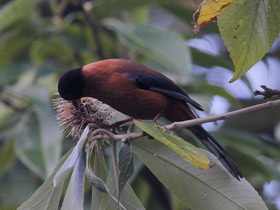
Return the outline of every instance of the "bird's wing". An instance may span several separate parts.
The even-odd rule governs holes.
[[[199,104],[188,96],[183,90],[174,83],[166,78],[152,74],[127,74],[126,77],[134,81],[137,86],[142,89],[145,89],[157,92],[170,97],[184,101],[190,104],[197,109],[203,111],[203,110],[200,104]]]

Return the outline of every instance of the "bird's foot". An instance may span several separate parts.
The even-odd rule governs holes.
[[[127,118],[129,119],[122,120],[114,123],[110,125],[106,125],[104,128],[108,129],[112,129],[113,132],[116,133],[118,132],[116,131],[120,131],[120,127],[124,124],[125,124],[133,120],[133,118]]]
[[[153,122],[156,122],[161,116],[162,118],[162,116],[164,112],[163,110],[162,112],[161,112],[154,117]]]

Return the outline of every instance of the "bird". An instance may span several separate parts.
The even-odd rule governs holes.
[[[198,110],[204,111],[201,105],[189,97],[185,91],[177,85],[170,79],[162,74],[134,61],[125,59],[115,58],[113,59],[107,59],[91,63],[87,65],[65,72],[58,81],[58,92],[63,99],[70,101],[75,105],[77,100],[83,97],[93,97],[110,106],[116,110],[128,116],[132,119],[147,120],[157,120],[162,117],[171,122],[177,122],[198,118],[191,109],[189,105]],[[196,125],[188,128],[208,149],[212,153],[216,156],[230,174],[239,181],[243,176],[240,169],[230,156],[214,138],[211,134],[210,134],[200,125]]]

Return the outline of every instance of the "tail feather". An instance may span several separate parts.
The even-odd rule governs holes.
[[[199,125],[187,128],[189,130],[213,153],[220,161],[228,171],[233,176],[238,180],[239,180],[244,177],[243,176],[239,168],[229,155],[219,144],[204,128]],[[193,113],[186,103],[175,103],[172,108],[168,110],[165,114],[165,118],[172,122],[175,122],[187,120],[196,118],[195,114]]]
[[[200,126],[196,126],[190,129],[195,136],[215,155],[220,161],[232,176],[234,176],[237,180],[241,180],[239,179],[244,177],[243,176],[239,168],[229,155],[219,144],[207,131]]]

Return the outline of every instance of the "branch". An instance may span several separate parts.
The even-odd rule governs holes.
[[[57,5],[55,1],[53,0],[48,0],[48,3],[53,14],[55,15],[56,13],[56,7]]]
[[[273,107],[280,106],[280,100],[275,100],[277,101],[271,101],[264,103],[244,108],[234,111],[226,113],[213,116],[203,117],[205,118],[199,118],[191,120],[183,121],[179,122],[175,122],[165,127],[168,129],[172,130],[176,130],[189,127],[196,125],[199,125],[205,123],[228,119],[234,117],[252,112]]]
[[[3,97],[1,99],[0,97],[0,102],[12,109],[17,112],[21,112],[27,109],[23,107],[21,107],[13,103],[9,98]]]
[[[93,36],[96,47],[96,53],[100,60],[101,58],[101,60],[105,59],[105,57],[102,43],[100,35],[100,28],[92,13],[90,13],[91,9],[92,9],[90,4],[88,3],[84,3],[82,7],[83,9],[84,15],[85,13],[86,20],[88,24],[90,29]]]
[[[234,117],[256,111],[264,109],[272,108],[273,107],[280,106],[280,98],[279,100],[271,101],[264,103],[244,108],[234,111],[218,115],[195,119],[172,123],[166,126],[165,127],[170,130],[180,130],[180,129],[202,124],[205,123],[228,119]],[[102,139],[106,139],[114,142],[119,141],[127,141],[141,137],[145,135],[144,132],[136,132],[124,134],[115,134],[108,130],[104,129],[98,129],[93,131],[91,136],[94,137],[89,139],[93,140]]]

